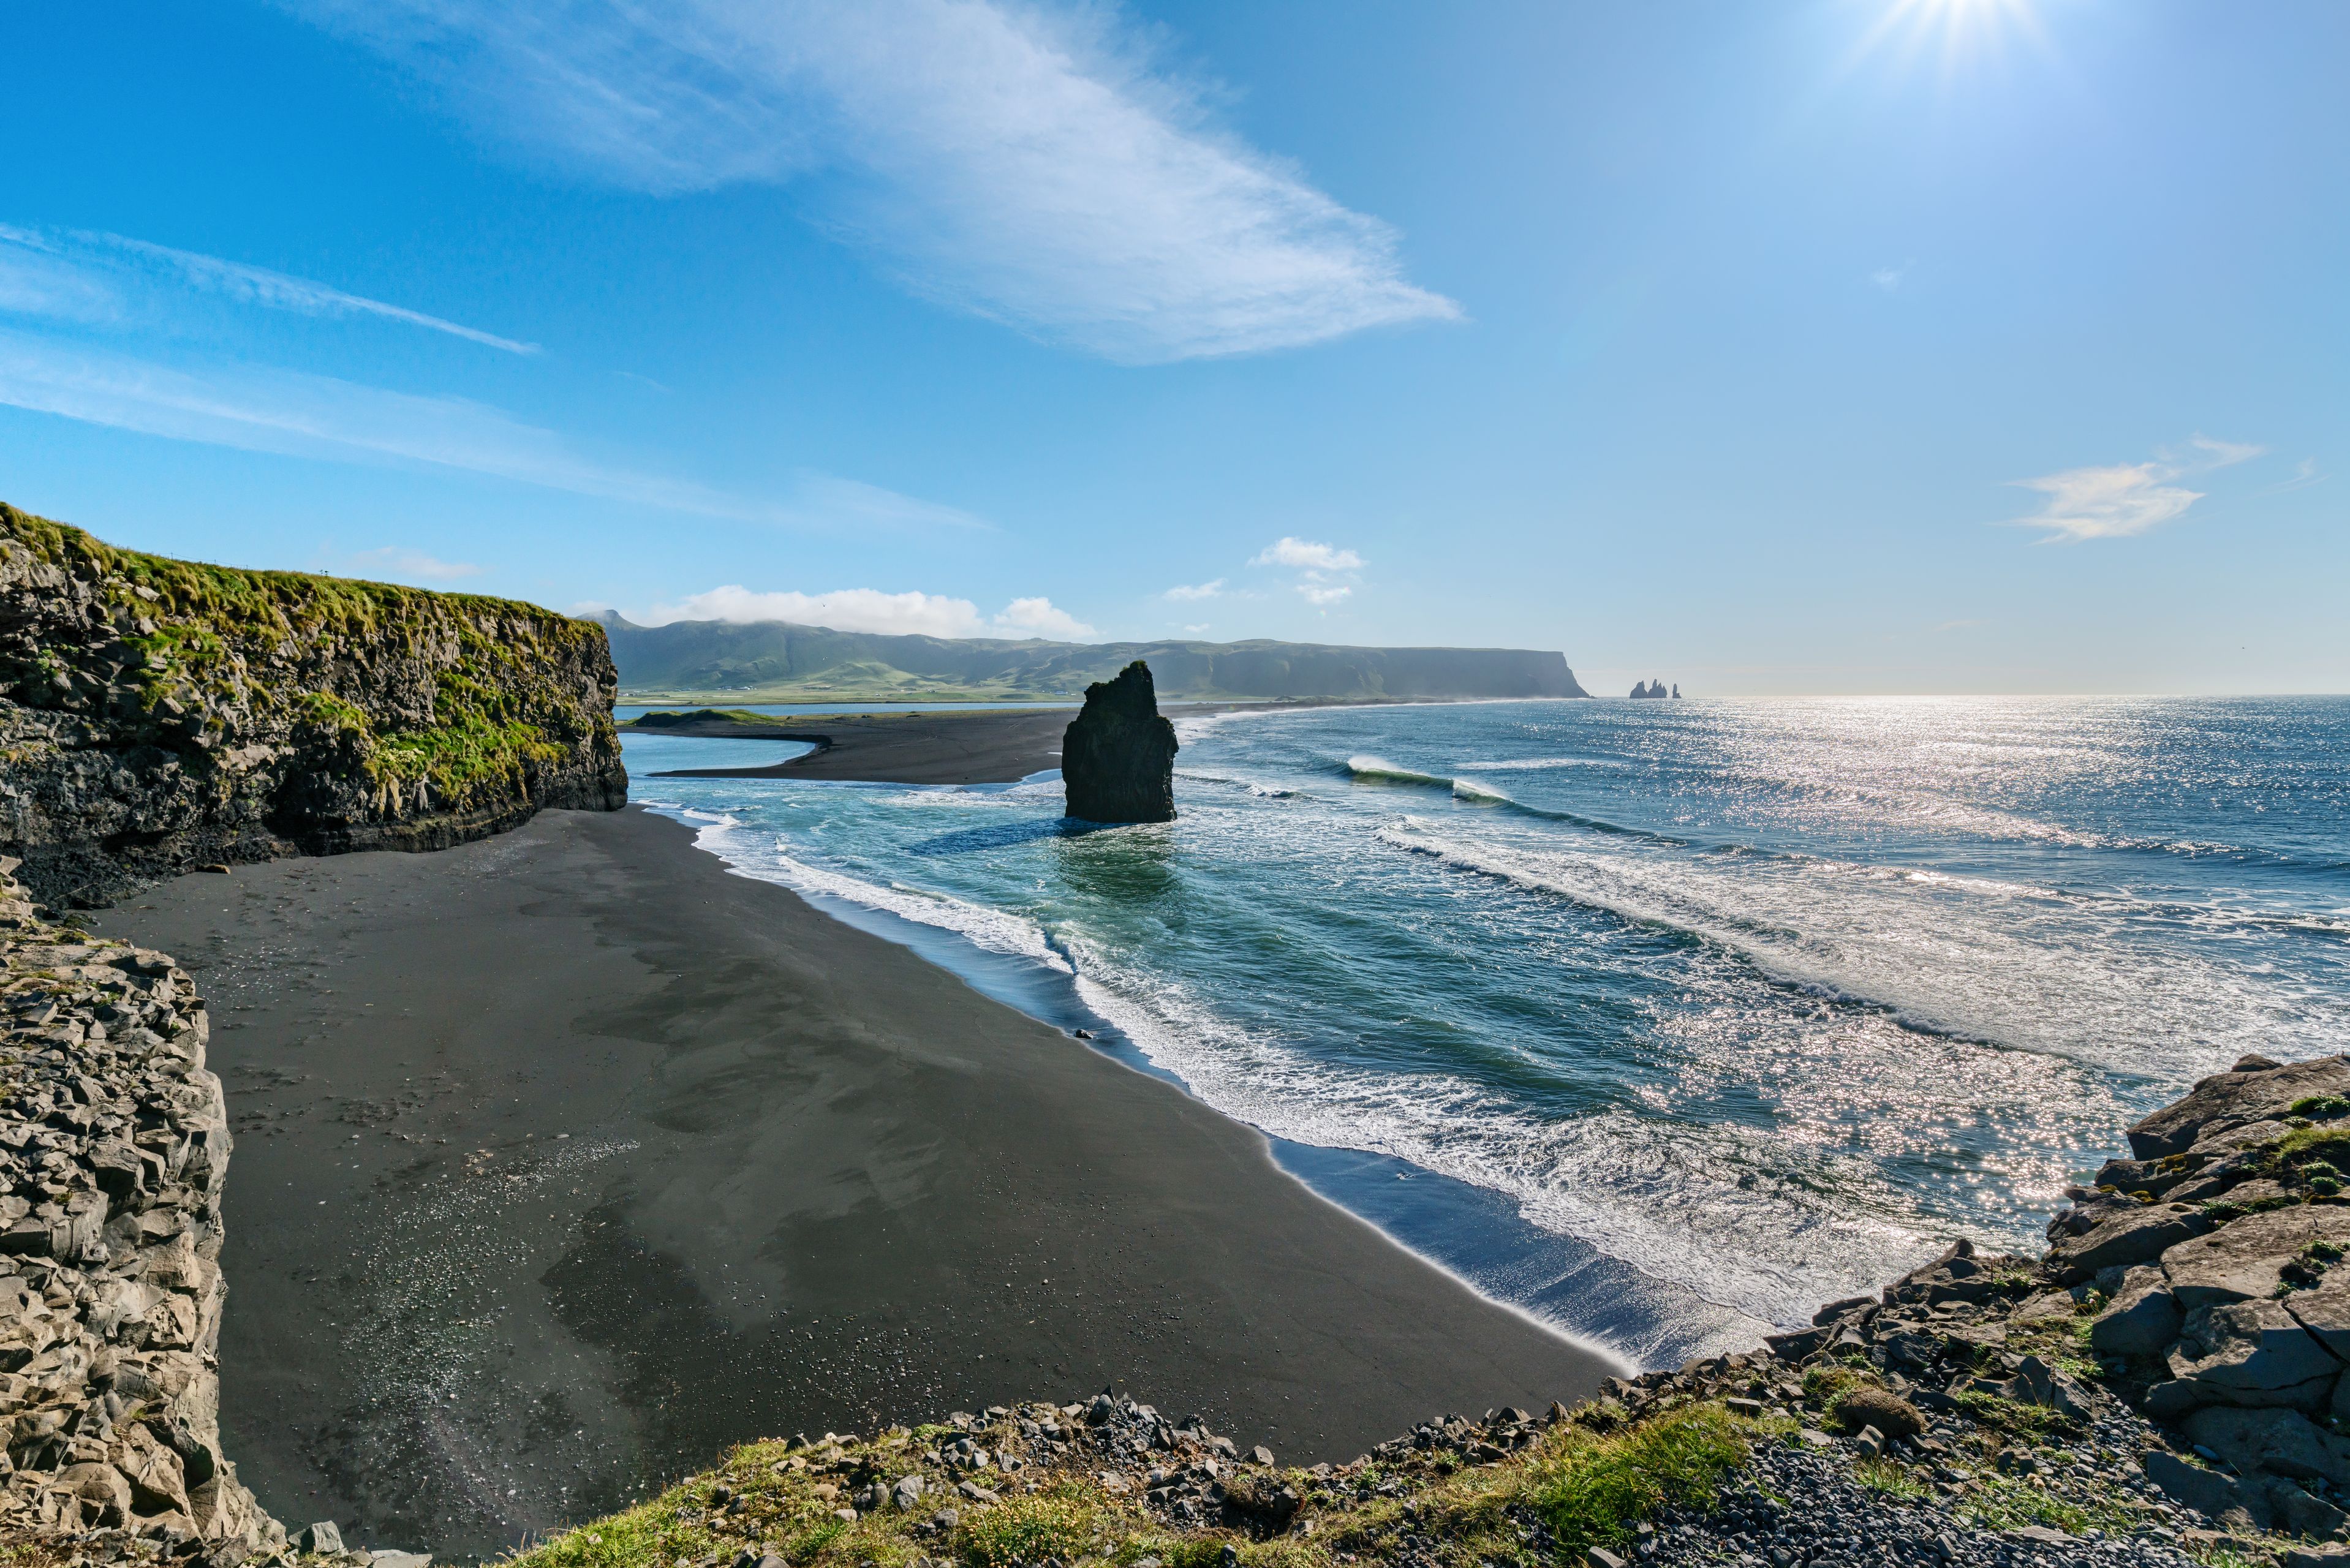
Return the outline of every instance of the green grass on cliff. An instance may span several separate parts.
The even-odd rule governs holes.
[[[76,670],[47,649],[16,670],[0,666],[0,690],[32,706],[107,711],[116,722],[143,723],[157,744],[220,744],[235,713],[273,714],[338,747],[375,785],[379,802],[388,806],[422,780],[444,809],[494,804],[522,794],[529,767],[557,763],[611,721],[607,713],[579,724],[580,697],[546,675],[600,653],[602,628],[519,602],[312,574],[231,568],[115,548],[78,529],[0,504],[0,536],[96,587],[130,661],[111,675],[113,691],[130,691],[136,711],[111,703],[96,670]],[[429,714],[376,717],[348,699],[348,669],[406,659],[432,669]]]
[[[714,1469],[681,1482],[645,1503],[567,1532],[519,1554],[512,1568],[666,1568],[770,1551],[795,1568],[911,1568],[920,1559],[973,1568],[1087,1560],[1119,1568],[1153,1557],[1167,1568],[1213,1568],[1228,1547],[1247,1568],[1336,1568],[1340,1563],[1392,1557],[1402,1535],[1436,1542],[1416,1553],[1458,1568],[1580,1564],[1586,1547],[1628,1543],[1638,1523],[1667,1505],[1704,1506],[1762,1430],[1715,1403],[1684,1406],[1607,1433],[1569,1421],[1549,1428],[1532,1447],[1485,1464],[1463,1465],[1449,1456],[1379,1464],[1325,1479],[1305,1470],[1239,1473],[1229,1485],[1295,1486],[1306,1501],[1287,1532],[1267,1540],[1223,1524],[1180,1528],[1144,1509],[1134,1490],[1113,1490],[1087,1467],[1101,1457],[1086,1453],[994,1480],[1004,1489],[996,1503],[955,1497],[933,1473],[917,1507],[840,1517],[858,1485],[924,1470],[917,1456],[930,1439],[966,1435],[951,1428],[895,1429],[874,1439],[800,1446],[772,1441],[738,1447]],[[1009,1420],[969,1434],[994,1450],[1020,1447]],[[931,1523],[947,1508],[960,1515],[951,1531]]]

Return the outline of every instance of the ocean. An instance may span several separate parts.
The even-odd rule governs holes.
[[[2350,700],[1944,699],[1533,702],[1344,708],[1180,717],[1176,824],[1080,831],[1062,820],[1058,775],[972,789],[648,776],[654,768],[773,761],[785,744],[631,737],[632,797],[698,826],[703,847],[954,968],[984,991],[1071,1030],[1266,1133],[1288,1170],[1479,1289],[1642,1366],[1667,1366],[1807,1318],[1820,1302],[1872,1288],[1957,1236],[2033,1251],[2064,1188],[2121,1149],[2129,1123],[2249,1051],[2287,1059],[2350,1048]]]

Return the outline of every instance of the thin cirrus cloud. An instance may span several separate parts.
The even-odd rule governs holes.
[[[1154,66],[1109,10],[972,0],[908,0],[880,7],[843,0],[691,0],[655,8],[610,0],[279,0],[299,14],[400,60],[442,88],[462,114],[590,178],[660,194],[824,175],[806,182],[806,211],[827,231],[872,250],[914,293],[1110,359],[1144,364],[1303,346],[1379,326],[1460,319],[1458,305],[1406,279],[1390,227],[1340,204],[1281,162],[1211,125],[1198,90]]]
[[[347,575],[386,577],[395,581],[442,584],[455,582],[482,575],[486,568],[471,563],[443,561],[424,552],[396,546],[384,546],[348,556],[341,560]]]
[[[239,363],[169,364],[99,347],[0,327],[0,403],[159,437],[283,455],[348,462],[422,464],[644,506],[739,521],[823,528],[923,525],[986,526],[970,514],[850,480],[805,473],[781,503],[739,496],[690,481],[598,462],[575,451],[561,436],[472,400],[399,392],[307,372]]]
[[[971,599],[914,591],[893,593],[867,588],[843,589],[812,595],[793,591],[755,591],[730,584],[645,611],[640,624],[661,625],[681,620],[712,620],[740,623],[782,621],[851,632],[964,639],[992,637],[1091,638],[1095,628],[1055,607],[1044,597],[1014,598],[997,617],[986,618]]]
[[[2188,476],[2237,464],[2264,454],[2263,446],[2226,441],[2196,435],[2185,452],[2167,452],[2145,462],[2085,466],[2013,483],[2016,486],[2039,492],[2046,498],[2040,513],[2009,521],[2015,525],[2046,529],[2042,542],[2131,537],[2184,515],[2205,493],[2176,483]]]
[[[447,335],[508,353],[536,356],[537,346],[293,275],[108,233],[40,230],[0,224],[0,310],[105,325],[129,325],[145,318],[169,324],[174,294],[186,291],[219,296],[237,303],[311,317],[373,317]]]

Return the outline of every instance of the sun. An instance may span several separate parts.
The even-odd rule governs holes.
[[[1948,65],[1968,57],[2002,54],[2013,43],[2044,43],[2037,0],[1887,0],[1861,44],[1860,54],[1872,54],[1888,47],[1907,56],[1937,55]]]

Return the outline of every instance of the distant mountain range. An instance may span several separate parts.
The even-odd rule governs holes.
[[[1176,641],[1082,645],[1035,640],[961,639],[848,632],[783,622],[679,621],[658,627],[639,627],[608,610],[603,617],[625,700],[767,701],[907,700],[1028,701],[1079,696],[1089,682],[1108,679],[1133,659],[1148,662],[1161,699],[1202,700],[1521,698],[1587,696],[1560,652],[1500,649],[1367,648],[1256,640],[1231,643]]]

